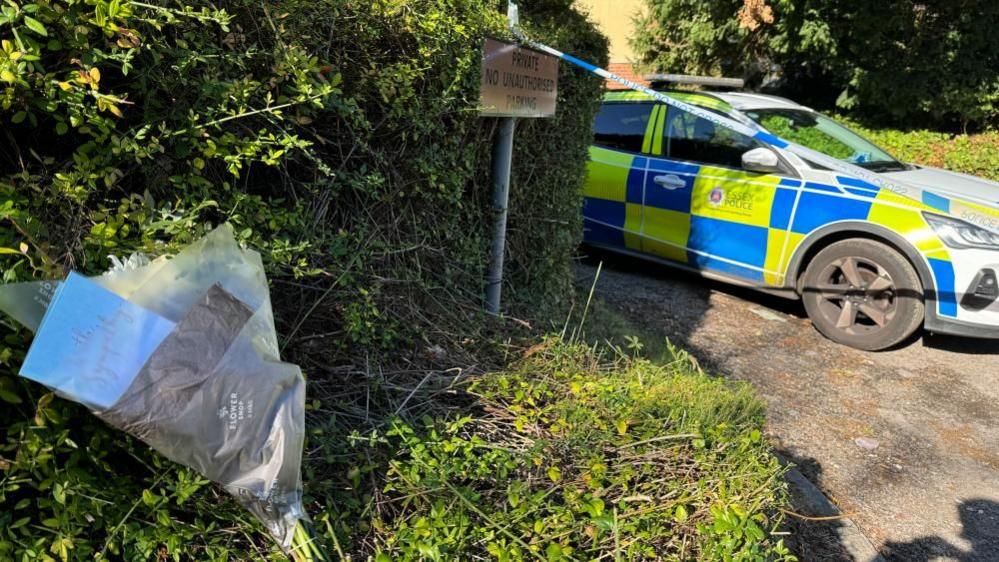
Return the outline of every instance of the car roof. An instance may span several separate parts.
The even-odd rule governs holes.
[[[711,94],[729,103],[734,108],[741,111],[763,109],[808,109],[808,108],[786,98],[777,96],[753,93],[737,92],[720,92]]]
[[[782,109],[809,109],[783,97],[753,93],[663,90],[664,93],[681,101],[727,113],[733,110]],[[604,102],[629,101],[650,101],[654,98],[646,93],[635,91],[613,91],[605,94]]]
[[[663,93],[684,102],[726,113],[730,112],[733,108],[733,106],[716,95],[708,92],[680,91],[663,91]],[[604,94],[604,102],[649,101],[655,101],[652,95],[643,92],[626,90],[627,91],[612,91]]]

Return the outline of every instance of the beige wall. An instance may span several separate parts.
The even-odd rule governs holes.
[[[610,40],[610,63],[634,62],[635,56],[628,42],[633,30],[632,18],[641,10],[642,0],[576,0],[576,6],[585,12],[589,13],[591,18],[596,21],[602,31]]]

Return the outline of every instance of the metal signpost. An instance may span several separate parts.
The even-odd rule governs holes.
[[[557,95],[558,58],[538,51],[487,37],[483,47],[480,95],[480,116],[501,117],[492,152],[492,167],[494,230],[487,280],[486,297],[488,312],[499,315],[500,308],[507,215],[514,132],[517,118],[536,118],[551,117],[555,115]]]

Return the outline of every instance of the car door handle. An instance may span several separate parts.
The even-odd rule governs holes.
[[[652,179],[655,183],[666,189],[671,190],[681,189],[686,187],[686,181],[674,174],[656,176]]]

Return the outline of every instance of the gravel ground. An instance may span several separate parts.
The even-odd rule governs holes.
[[[626,258],[601,256],[606,261],[595,294],[649,334],[666,337],[690,351],[707,371],[752,382],[769,404],[768,431],[779,452],[791,461],[855,522],[886,559],[904,561],[940,560],[999,561],[999,342],[926,335],[894,351],[861,352],[827,341],[812,327],[799,303],[710,281],[660,266]],[[849,559],[827,532],[836,523],[798,523],[791,528],[800,536],[796,550],[804,561]],[[589,288],[596,270],[595,262],[587,261],[577,267],[578,284]]]

